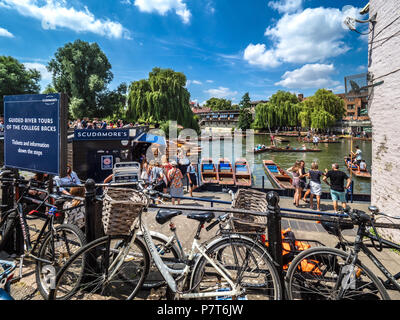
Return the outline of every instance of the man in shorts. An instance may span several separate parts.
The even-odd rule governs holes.
[[[351,183],[351,179],[347,175],[347,174],[339,170],[339,165],[335,162],[332,166],[332,170],[328,171],[326,168],[326,174],[323,178],[323,181],[329,185],[331,190],[331,197],[333,201],[333,204],[335,212],[338,212],[338,201],[341,201],[343,209],[347,208],[346,200],[346,196],[345,189],[349,188]],[[330,183],[327,182],[328,177],[330,179]],[[344,186],[345,180],[346,182],[346,186]]]

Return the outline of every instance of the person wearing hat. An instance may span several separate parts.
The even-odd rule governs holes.
[[[173,168],[168,171],[168,180],[170,184],[170,194],[172,198],[172,205],[176,204],[174,203],[176,199],[179,205],[180,203],[180,199],[175,197],[183,197],[184,194],[183,189],[183,185],[182,181],[183,177],[182,173],[178,167],[178,165],[176,161],[172,161],[171,163],[172,167]]]

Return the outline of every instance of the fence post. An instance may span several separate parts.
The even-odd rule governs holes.
[[[269,191],[266,196],[268,204],[268,223],[267,221],[269,251],[273,259],[277,264],[277,269],[281,282],[281,289],[283,293],[282,297],[285,298],[284,289],[284,275],[283,270],[282,247],[281,222],[281,216],[279,204],[280,199],[278,193],[273,191]]]
[[[96,239],[96,213],[95,200],[96,194],[95,181],[92,179],[88,179],[85,183],[85,190],[86,188],[85,197],[85,227],[86,239],[88,243]]]

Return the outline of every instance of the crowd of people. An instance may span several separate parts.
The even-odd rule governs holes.
[[[110,121],[103,119],[103,120],[96,118],[92,119],[86,118],[82,118],[84,119],[78,119],[74,121],[70,121],[68,126],[72,129],[108,129],[127,128],[131,128],[137,126],[138,126],[138,124],[128,123],[124,123],[124,121],[120,119],[119,119],[115,121]]]
[[[298,208],[301,200],[310,204],[310,208],[314,210],[314,196],[316,200],[316,210],[321,211],[320,203],[322,192],[322,182],[326,183],[330,188],[330,192],[333,203],[334,211],[338,213],[338,205],[340,201],[343,209],[346,209],[346,189],[349,189],[351,184],[351,178],[344,172],[339,170],[339,165],[336,163],[332,164],[331,170],[325,169],[324,172],[320,171],[317,162],[312,162],[311,169],[307,171],[305,168],[305,162],[302,160],[296,161],[293,166],[286,170],[293,175],[292,184],[295,189],[293,204]],[[310,200],[306,199],[310,195]]]
[[[147,184],[154,184],[156,185],[155,189],[161,192],[170,194],[173,205],[176,201],[180,205],[180,198],[184,196],[184,186],[188,184],[190,197],[193,197],[193,192],[198,186],[197,164],[191,161],[181,152],[176,159],[172,159],[168,160],[166,155],[161,156],[161,161],[154,160],[146,161],[145,155],[141,157],[141,179]]]

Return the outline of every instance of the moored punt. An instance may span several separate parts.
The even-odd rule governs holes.
[[[205,158],[201,160],[200,170],[200,174],[201,178],[203,184],[218,184],[218,173],[216,167],[211,158]]]
[[[254,153],[271,152],[320,152],[323,150],[319,149],[311,149],[293,148],[283,148],[271,147],[267,147],[258,150],[254,150]]]
[[[342,138],[355,140],[366,141],[372,141],[372,138],[364,137],[352,137],[348,135],[343,135],[345,136],[341,136]]]
[[[237,159],[235,162],[234,166],[235,172],[236,185],[239,186],[251,186],[252,184],[251,172],[250,168],[246,159]]]
[[[292,184],[292,179],[288,173],[284,170],[279,167],[274,161],[270,160],[263,160],[263,162],[264,170],[267,175],[279,188],[284,189],[294,189],[294,188]]]
[[[235,174],[233,170],[232,166],[229,160],[225,158],[221,158],[218,163],[217,170],[217,175],[218,181],[220,185],[235,185],[236,181],[235,180]]]
[[[342,141],[330,139],[322,139],[324,140],[319,140],[318,143],[339,143]],[[303,142],[308,143],[313,143],[313,141],[314,140],[305,138],[304,137]]]
[[[352,174],[360,178],[362,178],[371,179],[371,175],[369,171],[367,170],[362,170],[358,171],[358,167],[353,164],[351,165],[346,162],[346,156],[344,160],[344,161],[347,168],[349,172],[352,172]]]
[[[290,142],[290,140],[280,137],[274,137],[274,140],[281,142]]]

